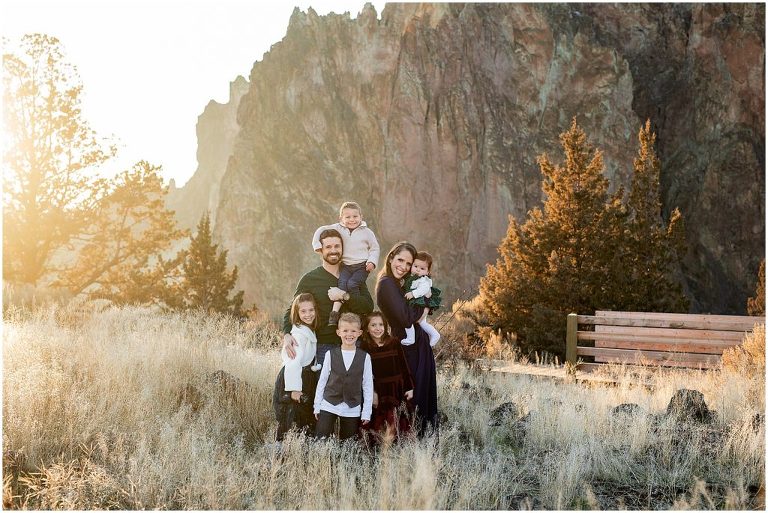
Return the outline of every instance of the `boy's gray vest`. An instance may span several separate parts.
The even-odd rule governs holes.
[[[354,358],[348,371],[345,367],[341,350],[338,346],[330,351],[330,374],[324,391],[323,398],[331,404],[335,406],[343,402],[352,408],[359,406],[362,402],[362,382],[366,353],[360,349],[356,349]]]

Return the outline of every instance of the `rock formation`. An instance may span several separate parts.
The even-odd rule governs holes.
[[[210,211],[212,225],[215,225],[221,179],[225,172],[228,160],[232,153],[235,139],[239,132],[236,116],[240,100],[248,89],[248,82],[242,77],[238,76],[230,85],[229,101],[223,105],[211,100],[199,117],[196,131],[198,142],[197,158],[198,167],[191,179],[180,189],[176,189],[174,182],[169,189],[167,207],[176,212],[177,219],[182,227],[191,229],[195,227],[206,210]]]
[[[210,104],[199,120],[200,154],[212,156],[184,189],[173,193],[177,208],[197,209],[207,201],[216,206],[215,233],[239,268],[247,299],[274,313],[287,306],[300,274],[319,263],[309,244],[315,226],[335,221],[338,204],[347,199],[359,201],[382,246],[382,257],[397,240],[407,239],[436,256],[435,285],[444,289],[448,301],[474,293],[487,264],[494,261],[510,215],[520,220],[542,200],[536,156],[545,152],[560,162],[559,135],[575,116],[593,144],[602,149],[611,185],[627,184],[641,124],[649,117],[658,133],[665,217],[678,206],[686,220],[688,247],[682,270],[695,312],[742,313],[764,254],[764,6],[757,4],[387,4],[380,19],[369,4],[357,16],[293,12],[286,35],[253,68],[234,120],[235,93],[226,106]]]

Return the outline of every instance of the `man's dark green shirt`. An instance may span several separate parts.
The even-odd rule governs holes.
[[[335,344],[340,345],[341,341],[336,332],[336,326],[327,326],[328,320],[333,304],[328,297],[328,289],[338,285],[338,278],[320,266],[303,275],[296,288],[293,297],[301,293],[307,292],[313,295],[317,304],[317,310],[318,326],[316,332],[317,344]],[[373,301],[366,285],[362,284],[360,293],[354,294],[350,293],[350,298],[342,307],[342,312],[349,311],[362,315],[367,315],[373,311]],[[290,305],[284,315],[283,333],[291,332]]]

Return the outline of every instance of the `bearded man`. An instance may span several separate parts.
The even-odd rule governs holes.
[[[317,306],[317,350],[316,354],[317,362],[322,364],[327,351],[341,346],[341,341],[336,332],[336,326],[328,326],[328,320],[334,301],[343,301],[343,311],[350,311],[362,316],[369,314],[373,309],[373,300],[366,285],[361,286],[359,292],[351,294],[342,290],[337,287],[343,248],[342,236],[335,228],[322,231],[319,237],[321,247],[318,251],[322,257],[322,265],[308,272],[301,277],[294,293],[293,297],[301,293],[310,293],[314,296]],[[290,358],[296,357],[293,347],[297,344],[290,334],[291,329],[290,310],[290,305],[284,316],[283,331],[284,335],[283,344]]]

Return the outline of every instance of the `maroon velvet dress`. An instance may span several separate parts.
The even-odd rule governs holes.
[[[411,432],[409,417],[413,407],[405,400],[405,392],[414,389],[414,384],[404,354],[401,344],[393,337],[386,337],[384,345],[380,346],[368,341],[363,341],[359,347],[370,354],[374,380],[374,390],[378,397],[378,406],[373,408],[371,420],[369,424],[363,427],[363,434],[374,444],[378,443],[388,428],[396,435]]]

